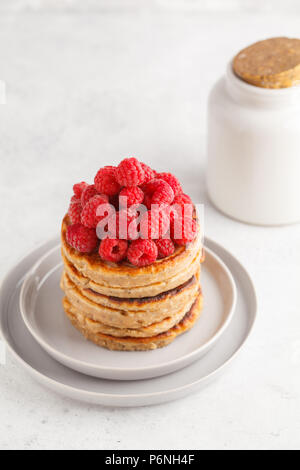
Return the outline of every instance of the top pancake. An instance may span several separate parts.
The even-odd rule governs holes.
[[[129,292],[127,296],[123,290],[139,287],[145,287],[154,283],[159,283],[172,278],[182,272],[187,271],[192,263],[199,255],[200,250],[202,250],[200,235],[190,244],[186,247],[176,247],[175,253],[169,257],[157,261],[149,266],[141,267],[134,266],[127,262],[123,262],[119,264],[111,263],[102,260],[97,252],[89,254],[78,252],[69,245],[66,240],[66,231],[70,222],[68,216],[64,216],[61,233],[62,249],[63,256],[72,264],[81,275],[97,284],[102,286],[122,288],[122,297],[131,297]],[[191,273],[190,277],[195,273]],[[141,293],[141,296],[145,295]]]

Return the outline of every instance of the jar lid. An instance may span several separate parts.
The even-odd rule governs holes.
[[[257,42],[244,49],[237,54],[233,61],[233,69],[236,75],[246,82],[258,87],[267,88],[286,88],[291,87],[300,83],[300,39],[294,39],[282,37],[272,38]]]

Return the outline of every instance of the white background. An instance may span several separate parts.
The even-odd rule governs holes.
[[[206,204],[206,234],[222,244],[240,258],[255,280],[260,306],[256,329],[243,354],[224,377],[200,393],[177,402],[159,406],[136,409],[118,409],[95,407],[65,399],[39,386],[9,356],[0,369],[0,448],[11,449],[82,448],[117,449],[164,448],[209,449],[284,448],[300,448],[300,225],[278,228],[265,228],[244,225],[224,217],[210,205],[205,192],[205,120],[207,96],[212,84],[223,72],[227,62],[240,48],[256,40],[277,35],[300,36],[300,1],[216,0],[83,1],[75,0],[1,0],[0,5],[0,79],[6,81],[7,103],[0,106],[0,173],[1,229],[0,276],[4,275],[19,257],[43,241],[59,233],[60,221],[66,209],[73,182],[91,179],[99,167],[131,154],[137,155],[158,169],[172,170],[182,179],[186,190],[197,201]]]

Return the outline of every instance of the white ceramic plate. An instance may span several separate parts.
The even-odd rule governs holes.
[[[174,373],[153,379],[133,381],[119,381],[99,379],[76,372],[62,365],[49,356],[40,346],[27,329],[22,319],[19,307],[19,298],[21,286],[25,275],[42,255],[59,243],[57,238],[48,242],[35,250],[18,263],[8,274],[2,284],[0,292],[0,330],[10,352],[29,373],[40,383],[54,391],[68,397],[96,404],[111,406],[139,406],[156,404],[174,400],[201,389],[225,371],[243,347],[251,332],[255,321],[257,307],[256,296],[253,284],[249,276],[241,264],[228,252],[219,245],[206,239],[206,246],[214,251],[230,269],[237,285],[237,304],[233,318],[225,333],[212,350],[205,355],[202,359]]]
[[[62,300],[63,294],[59,286],[62,270],[61,253],[60,244],[43,256],[28,274],[21,289],[20,300],[20,308],[25,324],[38,343],[55,359],[65,365],[79,372],[96,377],[114,380],[135,380],[151,378],[170,373],[188,365],[205,355],[216,343],[224,333],[232,318],[236,302],[236,288],[233,278],[223,262],[210,250],[206,249],[206,259],[201,270],[201,284],[205,302],[203,311],[200,318],[192,330],[180,336],[170,345],[164,348],[151,351],[137,352],[111,351],[99,347],[84,338],[72,325],[64,313],[62,306]]]

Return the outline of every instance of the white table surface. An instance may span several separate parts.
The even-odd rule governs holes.
[[[19,257],[43,241],[57,234],[74,182],[91,178],[100,166],[134,153],[156,168],[174,171],[183,181],[186,189],[197,201],[205,203],[206,234],[229,249],[241,260],[252,275],[256,284],[260,307],[255,332],[239,359],[221,379],[199,393],[179,401],[159,406],[133,409],[101,408],[69,400],[50,392],[34,382],[10,356],[0,368],[0,449],[90,448],[109,449],[174,448],[199,449],[300,448],[300,225],[277,228],[265,228],[245,225],[226,218],[211,206],[205,193],[205,116],[207,95],[212,84],[222,73],[228,60],[240,48],[260,38],[277,35],[299,36],[300,16],[273,12],[205,12],[192,9],[128,9],[63,11],[34,8],[35,2],[25,2],[29,8],[18,8],[23,2],[15,2],[16,9],[4,8],[0,16],[0,78],[7,83],[7,104],[0,106],[1,250],[0,277],[4,275]]]

